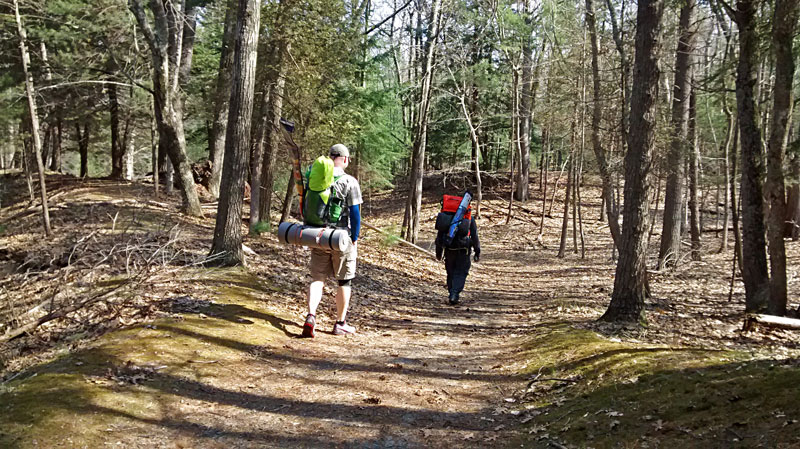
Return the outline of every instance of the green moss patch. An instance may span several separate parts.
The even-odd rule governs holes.
[[[201,403],[209,399],[204,392],[215,391],[229,373],[247,365],[250,354],[262,346],[300,328],[291,321],[264,312],[259,297],[272,291],[244,269],[198,270],[192,282],[208,285],[220,293],[211,301],[197,301],[197,305],[171,317],[106,334],[90,347],[32,368],[0,388],[0,447],[100,447],[111,438],[119,439],[117,431],[134,426],[156,432],[187,399]]]
[[[525,409],[520,413],[526,429],[520,445],[545,447],[551,443],[574,445],[578,447],[794,447],[800,445],[800,364],[797,360],[756,360],[743,352],[639,345],[610,340],[590,331],[575,329],[565,325],[553,325],[541,328],[539,334],[528,342],[524,357],[529,383],[522,399]]]

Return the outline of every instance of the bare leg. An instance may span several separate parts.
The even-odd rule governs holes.
[[[313,281],[310,285],[309,289],[308,302],[308,313],[316,315],[316,310],[321,300],[323,291],[324,281]],[[337,307],[338,305],[338,293],[337,295]]]
[[[336,298],[337,314],[337,321],[345,321],[349,305],[349,301],[351,296],[351,286],[339,286],[337,290]]]

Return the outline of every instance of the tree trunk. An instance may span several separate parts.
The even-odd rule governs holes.
[[[568,165],[568,173],[565,191],[565,195],[562,221],[560,242],[557,257],[562,259],[565,255],[565,251],[568,233],[569,217],[569,209],[571,197],[572,183],[574,162],[570,154]]]
[[[740,226],[740,207],[741,199],[737,200],[736,187],[738,178],[737,173],[737,155],[739,144],[739,135],[738,118],[734,119],[734,131],[732,148],[730,152],[730,168],[729,185],[731,208],[731,217],[733,225],[734,243],[734,251],[737,263],[741,271],[742,263],[742,246]]]
[[[212,163],[212,173],[209,183],[209,190],[212,196],[218,199],[221,174],[223,164],[231,86],[231,68],[233,61],[234,38],[237,20],[237,0],[227,0],[223,38],[214,102],[213,121],[211,134],[212,138],[209,143],[209,158]]]
[[[422,197],[422,186],[424,174],[425,153],[431,94],[431,90],[434,73],[434,60],[439,33],[441,0],[433,0],[428,25],[428,37],[425,41],[422,82],[412,154],[412,165],[408,203],[406,207],[409,219],[405,231],[406,239],[413,243],[416,241],[420,225],[420,217]]]
[[[658,81],[659,77],[658,57],[661,35],[660,29],[664,6],[663,0],[639,0],[635,44],[634,86],[631,98],[630,129],[628,141],[628,151],[625,157],[625,172],[623,226],[613,291],[610,305],[601,319],[608,321],[624,321],[639,322],[644,320],[644,301],[649,291],[646,264],[646,246],[647,218],[649,211],[649,188],[648,177],[651,165],[653,148],[655,144],[655,130],[657,118]]]
[[[548,117],[543,134],[543,150],[547,156],[544,163],[544,177],[542,187],[542,208],[541,212],[539,233],[538,234],[537,239],[540,244],[543,242],[544,226],[546,215],[547,198],[548,172],[549,157],[551,146],[550,127],[551,129],[551,116]]]
[[[289,178],[288,184],[285,195],[281,215],[280,222],[285,222],[289,217],[291,212],[291,208],[294,200],[294,190],[295,182],[292,173],[290,173],[288,178]]]
[[[654,232],[654,228],[660,202],[661,186],[662,177],[658,174],[655,174],[655,188],[653,204],[651,211],[650,221],[649,228],[647,236],[647,246],[649,250],[650,244],[650,239]]]
[[[510,223],[512,212],[512,208],[516,190],[515,186],[518,181],[518,175],[515,175],[515,167],[518,171],[519,162],[516,157],[518,145],[519,123],[518,105],[519,101],[519,76],[516,67],[512,66],[511,71],[512,79],[511,100],[511,121],[509,147],[510,169],[510,189],[506,224]]]
[[[150,49],[153,61],[153,92],[156,118],[159,130],[159,146],[166,151],[179,178],[182,196],[184,213],[195,216],[203,216],[186,151],[179,80],[181,62],[184,58],[182,52],[183,42],[183,29],[187,26],[183,12],[183,2],[177,1],[172,6],[155,1],[150,1],[150,8],[153,14],[154,29],[150,25],[141,0],[129,0],[129,7],[136,18]]]
[[[466,85],[464,84],[462,94],[460,97],[462,109],[466,122],[470,131],[470,136],[471,142],[474,147],[480,147],[480,142],[478,137],[478,133],[471,116],[467,104],[466,98],[468,93]],[[480,171],[479,153],[477,151],[471,164],[476,168],[474,172],[477,190],[475,196],[476,201],[475,214],[475,218],[480,218],[482,195],[482,181]]]
[[[593,151],[597,161],[602,183],[602,199],[614,243],[617,247],[620,237],[620,231],[618,211],[614,205],[613,196],[613,183],[605,151],[601,146],[600,137],[600,124],[603,110],[601,85],[599,71],[599,49],[593,0],[586,0],[586,24],[589,30],[592,58],[593,100],[592,132],[591,136]],[[601,221],[603,214],[601,209]]]
[[[771,129],[768,143],[766,192],[769,211],[767,232],[769,245],[770,269],[770,297],[767,309],[769,314],[781,316],[785,315],[787,303],[787,283],[784,232],[786,213],[786,198],[783,169],[784,150],[788,133],[788,124],[792,109],[792,84],[794,73],[794,61],[792,51],[792,44],[795,26],[798,18],[798,0],[776,0],[774,13],[772,42],[775,55],[775,77]]]
[[[731,181],[730,176],[729,163],[730,159],[729,155],[732,141],[733,141],[733,135],[736,131],[732,114],[727,106],[727,103],[723,97],[724,109],[727,119],[727,130],[725,140],[722,146],[723,162],[723,177],[724,183],[723,187],[724,193],[723,198],[724,210],[722,224],[723,231],[722,236],[722,241],[719,252],[725,252],[728,248],[730,213],[731,209],[736,206],[731,201],[730,189],[728,187]]]
[[[35,195],[32,178],[32,168],[34,155],[33,154],[33,144],[30,137],[23,137],[22,142],[22,152],[20,160],[25,176],[26,183],[29,194],[29,199],[31,206],[35,201]],[[28,133],[28,129],[30,126],[30,116],[27,118],[22,118],[20,125],[20,133],[24,136]]]
[[[683,200],[684,170],[686,156],[689,152],[689,143],[687,138],[689,115],[689,104],[692,55],[694,48],[694,29],[693,18],[696,0],[685,0],[680,12],[679,27],[680,35],[676,53],[675,74],[672,99],[671,130],[672,134],[668,157],[663,226],[659,254],[659,269],[671,266],[679,260],[681,247],[681,225]]]
[[[784,232],[784,237],[797,241],[800,237],[800,138],[793,143],[789,155],[789,164],[792,181],[788,190],[787,207]]]
[[[737,69],[736,92],[739,120],[742,162],[741,173],[742,229],[742,272],[746,295],[746,312],[760,312],[766,306],[769,294],[769,281],[766,257],[764,219],[764,205],[761,180],[764,174],[764,163],[761,153],[762,144],[761,131],[757,122],[754,88],[756,81],[755,73],[758,48],[758,35],[756,27],[756,3],[752,0],[738,0],[735,17],[739,30],[739,59]]]
[[[61,172],[62,145],[62,132],[63,124],[62,119],[58,117],[53,131],[52,146],[50,162],[50,170]]]
[[[126,149],[124,158],[125,160],[125,174],[124,178],[129,181],[134,179],[135,175],[134,170],[135,155],[134,154],[134,140],[132,134],[126,141]]]
[[[134,87],[130,86],[128,98],[131,105],[127,108],[124,121],[125,123],[122,141],[121,145],[123,146],[123,154],[122,158],[124,162],[124,179],[129,180],[133,180],[134,176],[134,139],[135,115],[133,110],[134,98]]]
[[[221,189],[213,241],[209,258],[212,265],[230,266],[244,264],[244,257],[242,247],[242,208],[245,178],[247,172],[253,103],[253,96],[257,65],[257,49],[260,24],[260,2],[256,0],[239,0],[237,27],[228,127],[226,134],[225,153],[221,183]]]
[[[272,64],[268,81],[271,85],[270,92],[268,99],[269,107],[266,117],[267,122],[264,143],[266,147],[261,173],[261,177],[258,182],[261,187],[261,198],[257,205],[260,220],[269,222],[272,205],[272,193],[274,189],[274,176],[277,156],[281,143],[279,134],[275,131],[280,129],[280,119],[282,114],[286,69],[285,56],[289,49],[289,43],[282,39],[275,45],[270,64]]]
[[[701,261],[701,234],[700,211],[698,198],[700,153],[696,132],[696,101],[695,90],[691,89],[690,97],[688,135],[688,142],[690,146],[689,175],[689,196],[688,203],[690,215],[691,253],[692,260],[697,261]]]
[[[527,28],[531,26],[533,9],[531,0],[525,0],[523,8],[523,14],[526,27],[524,41],[522,48],[522,59],[519,110],[519,121],[520,157],[515,196],[517,200],[522,202],[528,200],[529,192],[530,162],[531,144],[530,140],[533,105],[533,84],[534,76],[532,34]]]
[[[624,40],[622,25],[624,25],[625,15],[625,2],[622,3],[622,9],[620,13],[620,21],[617,20],[615,9],[612,0],[606,0],[606,4],[608,8],[610,16],[612,29],[612,34],[615,46],[620,56],[620,88],[622,99],[620,111],[620,123],[622,140],[622,152],[625,153],[625,146],[628,142],[629,122],[629,117],[628,113],[631,94],[631,89],[628,82],[629,76],[629,61]]]
[[[88,154],[90,127],[91,123],[90,118],[86,117],[84,124],[83,131],[81,131],[80,123],[76,123],[76,136],[78,141],[80,160],[80,177],[84,178],[88,177]]]
[[[27,42],[26,31],[23,25],[19,10],[18,1],[14,0],[13,3],[23,67],[23,72],[25,79],[26,93],[30,115],[31,131],[33,142],[33,150],[37,166],[39,177],[40,197],[42,205],[42,218],[45,235],[49,237],[51,233],[45,178],[45,174],[41,151],[42,146],[40,138],[40,126],[36,106],[36,94],[32,76],[29,72],[30,58],[27,47]]]
[[[584,163],[585,135],[582,135],[582,141],[580,153],[578,169],[576,174],[575,195],[574,199],[577,204],[577,210],[576,210],[581,246],[581,259],[585,259],[586,250],[585,246],[585,233],[583,225],[582,202],[581,188],[582,186],[582,171]],[[585,133],[585,122],[582,125],[582,134]]]
[[[108,83],[106,87],[108,92],[111,132],[111,156],[112,168],[110,176],[111,179],[122,179],[123,175],[124,155],[124,147],[122,144],[120,136],[120,117],[118,96],[117,87],[114,83]]]
[[[265,165],[264,156],[265,141],[270,133],[268,129],[269,125],[268,118],[269,101],[270,93],[273,87],[268,78],[263,84],[259,99],[255,101],[257,113],[253,114],[253,119],[255,128],[249,145],[250,153],[249,181],[251,186],[250,195],[250,207],[249,228],[251,233],[255,233],[259,222],[262,221],[261,212],[259,207],[262,202],[262,195],[269,198],[269,193],[263,191],[262,183],[263,179],[262,170]],[[266,223],[269,227],[269,212],[265,210]]]
[[[184,87],[188,82],[191,71],[193,56],[193,51],[196,33],[196,26],[198,11],[198,7],[190,6],[191,1],[185,0],[184,9],[184,13],[182,31],[182,41],[180,58],[181,58],[179,74],[179,84]]]
[[[155,198],[157,198],[159,194],[159,170],[160,168],[158,160],[159,152],[158,135],[158,126],[155,117],[155,112],[154,97],[151,103],[151,109],[150,134],[151,139],[150,143],[151,147],[151,163]]]
[[[43,163],[44,167],[47,167],[47,160],[49,156],[50,151],[52,129],[52,125],[48,124],[43,124],[44,131],[43,134],[43,138],[41,156]]]

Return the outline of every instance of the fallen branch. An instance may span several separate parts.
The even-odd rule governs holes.
[[[130,279],[110,289],[104,291],[76,304],[53,311],[32,322],[17,328],[9,330],[0,337],[0,343],[4,343],[20,336],[50,321],[61,318],[72,312],[76,311],[110,296],[117,291],[130,283]]]
[[[761,325],[769,327],[773,327],[792,330],[800,330],[800,319],[795,319],[791,318],[760,314],[748,314],[745,318],[743,329],[745,331],[751,331],[755,329],[757,325]]]
[[[368,228],[376,231],[390,237],[395,238],[400,242],[408,246],[426,254],[436,260],[436,257],[434,253],[419,246],[390,233],[362,221],[362,225]]]
[[[491,210],[502,214],[505,216],[508,214],[507,210],[502,210],[489,204],[488,202],[482,202],[481,206]],[[513,216],[519,219],[524,219],[535,225],[539,225],[538,224],[537,220],[532,217],[528,217],[523,215],[521,216]],[[526,208],[515,204],[513,206],[519,209],[527,214],[533,215],[533,212]]]
[[[14,220],[30,215],[37,213],[41,210],[41,201],[38,201],[26,208],[9,217],[4,219],[2,223],[7,224]],[[48,203],[62,196],[68,192],[68,190],[63,190],[52,195],[48,199]]]

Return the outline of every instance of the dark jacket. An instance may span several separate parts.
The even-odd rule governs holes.
[[[476,257],[479,258],[481,250],[477,226],[474,218],[470,220],[470,228],[469,237],[460,239],[456,237],[454,244],[446,249],[458,250],[462,250],[466,249],[468,255],[474,247]],[[443,253],[445,248],[443,243],[444,238],[447,234],[447,231],[439,231],[435,242],[436,246],[436,255],[437,259],[442,259]]]

